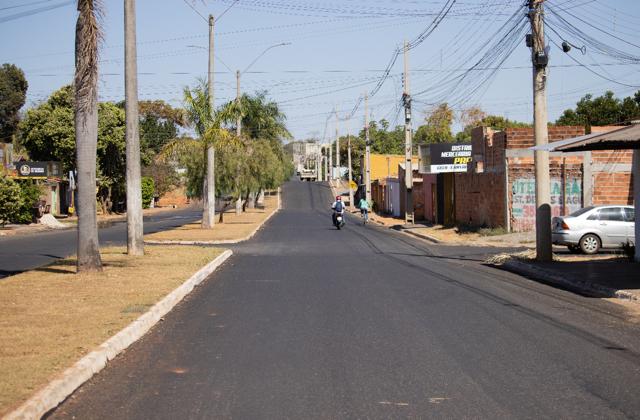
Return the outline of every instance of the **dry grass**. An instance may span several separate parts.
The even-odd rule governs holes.
[[[216,223],[213,229],[202,229],[199,222],[185,225],[175,229],[151,234],[145,236],[145,240],[168,241],[200,241],[198,242],[229,240],[239,240],[251,234],[259,225],[263,221],[277,209],[277,196],[265,196],[264,209],[247,209],[247,211],[239,215],[235,215],[235,209],[224,213],[224,223],[218,223],[216,217]]]
[[[147,246],[145,257],[127,257],[124,248],[108,248],[101,251],[105,269],[102,273],[75,275],[75,259],[66,259],[45,267],[0,280],[0,329],[2,336],[0,343],[0,416],[19,405],[38,389],[46,384],[57,374],[115,334],[222,252],[218,249],[193,246]]]

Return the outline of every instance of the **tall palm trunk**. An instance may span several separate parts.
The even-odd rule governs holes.
[[[129,255],[144,255],[143,229],[140,152],[138,109],[137,67],[136,46],[136,27],[135,0],[124,0],[125,20],[125,90],[126,142],[126,168],[127,208],[127,249]]]
[[[102,266],[99,250],[96,208],[96,165],[98,122],[97,97],[98,65],[98,45],[100,37],[100,31],[97,17],[99,5],[96,0],[78,0],[78,8],[79,14],[76,27],[75,46],[76,67],[75,76],[75,122],[77,179],[78,221],[77,272],[100,271]]]

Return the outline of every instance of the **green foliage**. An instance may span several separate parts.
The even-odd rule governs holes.
[[[154,182],[155,192],[155,197],[162,197],[163,195],[179,185],[180,185],[180,178],[173,165],[166,163],[159,159],[156,159],[146,166],[142,168],[142,175],[152,178]]]
[[[632,97],[628,97],[621,99],[615,97],[613,92],[607,91],[601,96],[594,98],[592,94],[587,94],[577,102],[575,109],[566,109],[556,122],[557,125],[570,125],[585,126],[589,131],[591,126],[598,126],[622,123],[640,117],[640,90]]]
[[[430,111],[426,117],[426,124],[419,127],[415,135],[416,142],[420,144],[426,144],[448,142],[452,142],[454,139],[451,128],[454,118],[454,113],[447,103],[443,103]]]
[[[25,224],[31,222],[33,215],[32,211],[33,205],[37,203],[41,193],[41,189],[35,181],[29,180],[14,180],[3,174],[0,177],[0,222],[3,226],[7,223],[16,223]]]
[[[498,131],[502,131],[508,128],[525,128],[533,126],[527,123],[515,121],[501,116],[492,115],[488,115],[479,120],[466,125],[463,131],[456,133],[456,141],[461,142],[467,142],[471,140],[471,133],[474,128],[481,126],[486,126]]]
[[[143,208],[149,208],[154,197],[155,190],[155,186],[153,178],[147,177],[141,177],[142,204]]]
[[[6,175],[2,174],[0,176],[0,223],[3,227],[7,223],[11,222],[16,219],[17,216],[22,205],[22,200],[21,189],[19,185]]]
[[[281,112],[277,103],[269,100],[268,100],[266,91],[262,91],[252,95],[245,94],[241,96],[239,111],[240,111],[242,120],[242,132],[248,137],[254,139],[281,140],[293,138],[286,127],[286,118],[285,113]]]
[[[13,136],[19,124],[19,111],[25,103],[28,84],[23,71],[13,64],[3,64],[0,68],[0,141],[7,142],[11,142]]]

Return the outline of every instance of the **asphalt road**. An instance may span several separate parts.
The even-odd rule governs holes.
[[[0,237],[0,278],[23,271],[33,269],[76,253],[77,235],[77,230],[75,229],[53,230],[24,235]],[[144,217],[144,233],[151,233],[176,227],[196,221],[201,219],[202,212],[191,208],[170,210],[150,216]],[[113,222],[99,230],[99,240],[102,245],[121,245],[126,244],[126,222]]]
[[[374,225],[360,226],[354,217],[343,231],[332,229],[328,209],[331,198],[327,186],[293,181],[284,187],[284,207],[252,241],[236,248],[234,256],[147,335],[119,357],[51,414],[51,418],[188,419],[235,418],[240,419],[459,418],[631,418],[640,416],[640,330],[621,306],[546,286],[478,264],[487,249],[433,245]]]

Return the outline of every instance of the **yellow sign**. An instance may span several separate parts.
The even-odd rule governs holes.
[[[358,187],[357,185],[354,181],[350,181],[350,188],[355,191],[355,189],[356,191]]]

